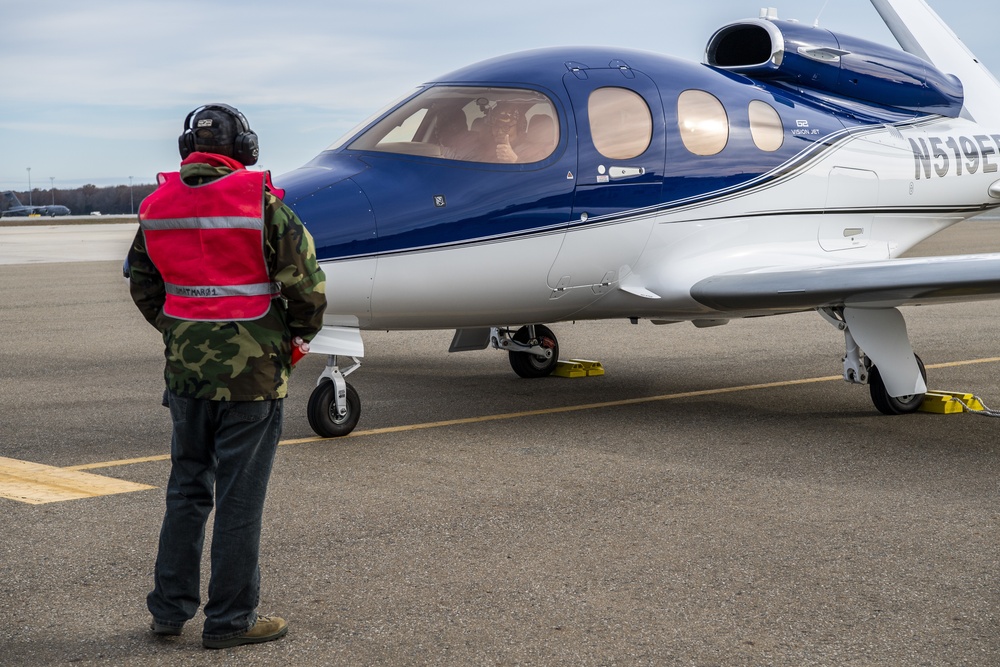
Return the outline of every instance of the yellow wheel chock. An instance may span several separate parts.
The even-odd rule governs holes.
[[[924,400],[918,411],[939,414],[955,414],[967,411],[974,412],[986,411],[985,406],[973,394],[961,392],[929,391],[925,395]]]
[[[599,361],[571,359],[558,361],[556,367],[551,374],[560,377],[573,378],[604,375],[604,370],[602,365]]]

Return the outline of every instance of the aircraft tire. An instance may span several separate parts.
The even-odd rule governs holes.
[[[549,376],[556,368],[559,356],[559,347],[555,334],[547,327],[543,325],[535,325],[535,331],[536,335],[543,346],[552,349],[553,355],[549,358],[524,352],[509,351],[509,359],[511,367],[517,375],[523,378],[537,378]],[[528,343],[530,334],[528,327],[524,325],[514,334],[513,340],[520,343]]]
[[[917,394],[898,397],[892,397],[888,393],[876,365],[869,368],[869,388],[872,401],[876,408],[882,413],[888,415],[898,415],[911,413],[918,410],[924,399],[924,394]],[[922,376],[926,382],[926,370],[920,357],[915,355],[916,360]]]
[[[347,414],[340,418],[335,413],[334,394],[335,386],[332,381],[326,380],[314,389],[310,397],[307,408],[307,413],[310,426],[317,435],[325,438],[342,437],[347,435],[353,431],[359,420],[361,412],[361,403],[359,395],[352,385],[346,384]]]

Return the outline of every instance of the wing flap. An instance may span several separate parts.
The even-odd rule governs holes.
[[[764,268],[715,275],[701,280],[691,288],[691,296],[701,304],[720,311],[782,312],[840,306],[883,308],[931,303],[943,303],[1000,298],[1000,253],[912,258],[872,262],[863,262],[800,268]]]

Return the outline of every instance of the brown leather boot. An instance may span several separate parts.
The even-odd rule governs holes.
[[[288,630],[288,625],[281,617],[258,615],[255,625],[243,635],[220,640],[203,638],[203,647],[213,649],[220,649],[249,644],[261,643],[276,640],[284,636]]]

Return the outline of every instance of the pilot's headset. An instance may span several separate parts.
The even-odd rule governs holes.
[[[179,137],[179,152],[183,160],[196,150],[196,144],[200,146],[211,146],[224,149],[235,159],[247,166],[256,164],[259,154],[258,136],[250,127],[244,115],[233,107],[222,103],[213,103],[196,108],[187,115],[184,122],[184,130]],[[198,136],[199,129],[203,130],[208,129],[213,139],[209,142]]]

